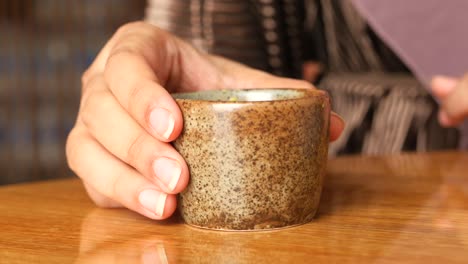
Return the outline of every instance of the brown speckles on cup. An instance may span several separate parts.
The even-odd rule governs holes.
[[[187,188],[179,197],[179,209],[184,220],[188,224],[204,228],[226,230],[254,230],[278,228],[306,223],[312,220],[318,207],[327,158],[328,142],[328,126],[330,109],[328,96],[324,92],[301,89],[256,89],[252,90],[230,90],[208,91],[173,95],[182,110],[184,118],[184,129],[181,135],[173,144],[185,159],[190,169],[191,179]]]

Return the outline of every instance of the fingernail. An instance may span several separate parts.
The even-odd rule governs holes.
[[[148,210],[149,210],[157,215],[162,217],[164,212],[165,205],[167,197],[167,194],[151,189],[146,189],[148,190],[144,190],[140,193],[138,198],[141,205]]]
[[[457,79],[444,76],[435,76],[432,80],[432,89],[435,90],[440,94],[445,95],[450,93],[455,88],[458,83]]]
[[[181,173],[181,167],[179,163],[175,160],[163,157],[156,159],[153,163],[153,169],[155,173],[156,177],[157,177],[168,187],[170,191],[174,190],[179,180]]]
[[[175,120],[174,119],[173,115],[167,110],[163,108],[156,108],[151,111],[149,119],[151,127],[157,134],[165,139],[168,139],[171,135],[174,129]]]

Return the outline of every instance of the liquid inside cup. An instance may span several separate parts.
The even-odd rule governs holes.
[[[254,89],[232,90],[212,90],[195,92],[189,93],[185,93],[173,94],[173,98],[178,99],[210,101],[237,102],[253,102],[272,101],[281,100],[296,99],[304,97],[307,93],[305,91],[297,89],[278,89]]]

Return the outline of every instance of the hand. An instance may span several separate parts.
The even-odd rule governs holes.
[[[451,127],[459,125],[464,119],[468,117],[468,74],[460,79],[443,76],[434,77],[431,84],[433,93],[440,102],[440,108],[438,117],[440,125],[447,127]]]
[[[315,82],[323,71],[323,67],[319,62],[315,61],[305,61],[302,66],[302,78],[307,81],[313,83]]]
[[[136,22],[122,26],[106,44],[88,70],[83,74],[81,103],[76,123],[67,140],[67,158],[70,168],[81,178],[90,197],[100,207],[126,207],[152,219],[163,219],[169,217],[176,208],[176,194],[182,191],[187,185],[189,178],[188,168],[183,158],[170,144],[181,133],[183,122],[180,110],[169,92],[227,88],[255,88],[281,87],[314,88],[311,84],[304,81],[276,77],[225,59],[200,52],[181,40],[158,28],[142,22]],[[343,129],[345,123],[334,113],[331,119],[330,132],[332,140],[336,139]]]

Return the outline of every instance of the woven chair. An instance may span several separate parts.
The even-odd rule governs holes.
[[[150,1],[146,14],[147,21],[174,33],[191,42],[200,49],[239,61],[251,66],[280,75],[292,77],[300,77],[302,63],[311,60],[320,61],[324,66],[324,73],[317,87],[328,91],[332,98],[333,109],[343,116],[348,123],[341,138],[330,146],[330,155],[357,153],[372,155],[397,153],[403,151],[426,151],[456,147],[459,135],[455,129],[446,129],[439,126],[436,119],[437,105],[428,93],[390,49],[375,35],[348,0],[196,0],[186,1],[182,0],[160,1]]]

